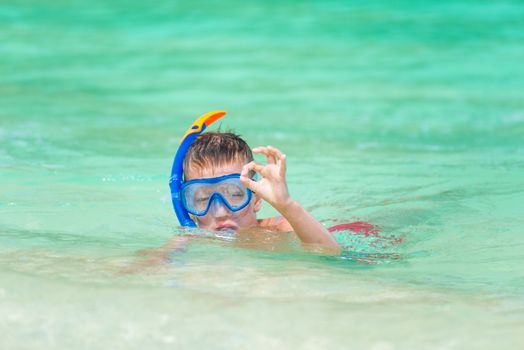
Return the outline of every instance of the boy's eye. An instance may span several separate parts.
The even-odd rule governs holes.
[[[226,194],[226,195],[234,197],[241,197],[245,194],[244,193],[240,188],[234,187],[236,188],[227,188],[225,192]]]
[[[194,201],[197,203],[204,203],[208,201],[212,193],[208,190],[204,188],[203,188],[196,190],[193,194],[194,197]]]
[[[200,204],[205,203],[209,200],[209,196],[205,196],[203,197],[196,197],[196,202]]]

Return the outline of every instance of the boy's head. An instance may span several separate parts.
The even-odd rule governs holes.
[[[185,181],[195,178],[200,178],[203,171],[217,169],[223,166],[234,164],[247,164],[253,160],[253,155],[249,146],[240,136],[230,132],[206,132],[199,135],[186,153],[183,164]]]
[[[252,151],[246,142],[236,134],[229,132],[206,132],[199,135],[187,151],[183,164],[185,181],[214,178],[241,172],[244,165],[252,161],[253,157]],[[233,212],[217,200],[213,200],[208,212],[204,215],[192,217],[199,227],[213,230],[230,229],[235,231],[256,225],[256,212],[261,208],[261,199],[254,194],[248,205],[239,211]]]

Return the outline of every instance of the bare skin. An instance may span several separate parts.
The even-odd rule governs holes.
[[[266,155],[267,161],[267,165],[260,164],[253,161],[247,164],[243,167],[240,179],[244,185],[261,197],[276,209],[286,220],[301,241],[306,244],[315,244],[340,250],[340,246],[326,228],[321,224],[296,201],[292,199],[287,188],[286,175],[286,156],[277,149],[268,145],[267,147],[257,147],[253,149],[254,153]],[[262,179],[255,182],[248,177],[249,171],[254,171],[262,175]]]
[[[200,228],[214,230],[227,229],[237,231],[255,227],[264,227],[273,231],[284,232],[294,231],[303,244],[314,244],[340,251],[340,246],[326,228],[321,224],[296,201],[292,199],[289,193],[286,180],[286,156],[274,147],[268,146],[266,147],[257,147],[253,149],[253,153],[266,155],[267,165],[253,162],[243,165],[239,160],[222,166],[209,168],[191,169],[187,170],[187,180],[202,178],[210,178],[240,172],[240,179],[243,185],[252,190],[255,195],[248,206],[237,212],[232,212],[222,205],[217,203],[206,215],[193,217]],[[279,212],[283,217],[269,218],[260,220],[256,220],[256,213],[261,209],[261,199],[265,200]],[[248,177],[250,170],[258,173],[263,177],[258,181],[254,181]]]
[[[191,216],[200,228],[214,231],[231,230],[237,232],[237,244],[246,248],[267,249],[268,238],[276,242],[289,239],[289,236],[275,235],[271,233],[287,233],[293,231],[300,240],[306,250],[326,254],[340,254],[341,247],[323,225],[319,222],[296,201],[290,196],[286,181],[286,156],[274,147],[256,147],[252,151],[257,154],[264,154],[268,160],[266,165],[260,164],[253,161],[247,164],[237,161],[217,167],[187,169],[186,180],[205,178],[210,178],[237,173],[241,174],[240,179],[243,185],[252,190],[254,194],[249,204],[239,212],[233,212],[219,203],[213,204],[207,214],[202,216]],[[143,250],[138,254],[147,258],[129,271],[140,270],[145,267],[168,262],[170,253],[177,250],[183,250],[189,241],[191,236],[176,236],[160,248]],[[256,214],[261,208],[262,200],[266,201],[278,211],[282,216],[262,219],[257,219]],[[258,172],[263,177],[258,181],[254,181],[248,177],[250,171]],[[257,239],[262,244],[257,244]]]

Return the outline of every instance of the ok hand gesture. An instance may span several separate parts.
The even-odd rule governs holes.
[[[260,164],[253,161],[245,165],[242,170],[240,178],[241,182],[248,188],[272,205],[276,209],[280,211],[284,210],[292,201],[289,195],[285,177],[286,171],[286,156],[277,149],[268,145],[267,147],[257,147],[253,149],[253,153],[266,155],[267,159],[267,165]],[[258,173],[262,176],[262,180],[256,181],[249,178],[249,171],[254,171]]]

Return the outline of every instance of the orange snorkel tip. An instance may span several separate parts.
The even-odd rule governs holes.
[[[198,133],[198,134],[202,132],[213,123],[227,114],[224,110],[218,110],[216,111],[212,111],[204,114],[195,121],[186,132],[182,138],[180,142],[181,144],[189,134]]]

